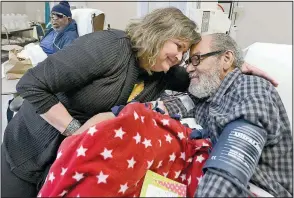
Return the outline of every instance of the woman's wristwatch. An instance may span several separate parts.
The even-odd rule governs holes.
[[[74,119],[69,123],[69,124],[63,133],[60,133],[65,136],[69,136],[71,135],[78,130],[81,126],[81,124],[78,120]]]

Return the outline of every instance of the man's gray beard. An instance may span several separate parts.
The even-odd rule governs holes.
[[[215,94],[221,83],[220,75],[221,73],[220,67],[219,67],[216,65],[211,73],[209,74],[203,73],[205,74],[200,74],[198,83],[193,83],[193,81],[191,81],[188,91],[193,95],[198,98],[203,98],[213,96],[211,95]]]

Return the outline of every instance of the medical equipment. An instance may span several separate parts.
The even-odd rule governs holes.
[[[229,15],[222,10],[218,9],[218,5],[217,2],[207,2],[203,1],[205,2],[187,2],[186,6],[186,16],[187,16],[192,20],[196,22],[198,26],[198,32],[202,34],[221,33],[225,33],[229,32],[231,25],[231,20],[229,19]]]
[[[204,166],[204,170],[210,168],[222,170],[229,173],[238,179],[243,185],[247,186],[249,181],[253,174],[256,166],[258,162],[263,148],[266,142],[267,138],[267,133],[264,129],[257,126],[253,125],[245,120],[237,120],[228,124],[223,130],[220,136],[217,141],[214,137],[210,137],[212,141],[213,145],[213,149],[211,154],[209,158]]]

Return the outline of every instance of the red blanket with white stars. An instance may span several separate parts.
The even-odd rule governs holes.
[[[87,131],[79,135],[67,137],[61,144],[57,154],[57,158],[50,169],[43,186],[37,197],[51,197],[66,196],[70,197],[99,196],[139,196],[145,175],[148,169],[171,179],[187,185],[187,196],[193,196],[198,184],[202,177],[202,167],[205,161],[208,157],[208,149],[212,147],[210,141],[205,139],[193,140],[189,139],[191,129],[184,126],[177,120],[173,119],[166,115],[163,115],[148,108],[144,104],[136,103],[132,103],[125,106],[116,118],[102,122],[92,127]]]

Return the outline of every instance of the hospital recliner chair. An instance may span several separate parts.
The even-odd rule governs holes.
[[[80,9],[75,9],[71,11],[72,13],[72,17],[76,22],[79,36],[82,36],[86,34],[91,33],[95,31],[99,31],[104,29],[105,19],[105,13],[97,9],[86,8],[82,8]],[[24,100],[24,99],[19,96],[16,96],[10,104],[9,107],[11,111],[16,112],[19,110]],[[8,122],[10,121],[9,119]]]
[[[292,94],[293,90],[292,83],[292,65],[293,67],[292,60],[292,45],[279,44],[265,43],[259,43],[257,42],[244,49],[245,54],[245,61],[250,64],[254,65],[266,72],[277,80],[279,84],[277,88],[276,88],[280,96],[286,110],[291,126],[292,128]]]

